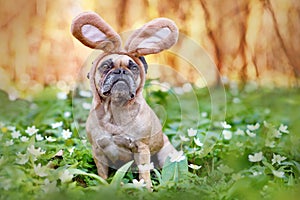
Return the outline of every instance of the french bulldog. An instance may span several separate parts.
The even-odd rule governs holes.
[[[93,97],[92,106],[86,124],[86,128],[88,139],[92,146],[93,157],[97,167],[98,175],[106,179],[108,176],[108,171],[109,167],[113,167],[118,168],[128,161],[134,160],[139,170],[139,178],[144,180],[148,189],[152,187],[150,175],[150,171],[153,167],[153,161],[157,160],[159,167],[162,167],[168,155],[176,151],[176,150],[171,144],[167,136],[163,134],[160,121],[156,115],[146,102],[142,94],[146,76],[147,64],[143,56],[158,53],[169,48],[176,43],[178,36],[178,30],[174,22],[165,18],[157,18],[147,23],[139,29],[135,30],[127,40],[124,49],[121,46],[121,38],[100,16],[93,12],[83,12],[73,20],[71,29],[72,33],[80,42],[89,47],[95,49],[99,49],[103,51],[93,63],[92,67],[89,73],[89,79]]]

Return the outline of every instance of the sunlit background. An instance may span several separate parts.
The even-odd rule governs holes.
[[[300,71],[300,0],[246,0],[242,1],[230,0],[223,1],[219,0],[166,1],[152,0],[119,0],[109,1],[91,0],[87,1],[81,0],[30,0],[8,1],[0,0],[0,49],[1,53],[0,64],[0,88],[8,92],[12,98],[22,97],[26,94],[39,92],[46,86],[56,86],[63,90],[69,90],[74,86],[75,82],[84,78],[78,78],[78,74],[92,50],[84,46],[71,36],[70,27],[73,18],[82,11],[92,10],[98,13],[119,33],[134,30],[155,17],[168,17],[175,21],[179,28],[181,34],[193,41],[205,50],[209,56],[214,62],[218,70],[206,65],[202,58],[203,56],[185,46],[185,39],[180,40],[173,50],[178,51],[188,49],[198,61],[203,63],[202,73],[211,74],[209,80],[201,81],[202,77],[197,73],[193,73],[194,68],[187,62],[169,52],[147,57],[148,62],[171,66],[174,71],[156,69],[149,72],[148,78],[159,78],[174,85],[184,84],[175,76],[179,74],[192,82],[204,87],[203,83],[212,85],[220,82],[218,74],[220,73],[223,78],[241,82],[254,81],[262,85],[292,87],[298,86]]]

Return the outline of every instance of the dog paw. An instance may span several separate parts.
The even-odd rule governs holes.
[[[107,147],[111,142],[111,138],[107,137],[103,137],[98,139],[97,138],[96,142],[99,147],[103,149]]]
[[[134,140],[131,138],[127,136],[117,135],[116,134],[113,138],[114,143],[119,146],[122,147],[126,148],[127,149],[131,149],[132,151],[137,148]]]

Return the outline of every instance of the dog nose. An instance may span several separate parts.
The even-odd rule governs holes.
[[[113,71],[115,72],[112,73],[117,74],[127,74],[127,71],[124,69],[120,68]]]

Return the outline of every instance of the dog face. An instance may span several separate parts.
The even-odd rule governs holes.
[[[111,98],[112,101],[117,102],[122,102],[128,101],[132,99],[136,96],[137,89],[141,82],[141,71],[137,63],[133,59],[126,55],[111,54],[107,56],[103,57],[96,67],[95,76],[95,82],[98,94],[104,99]]]

